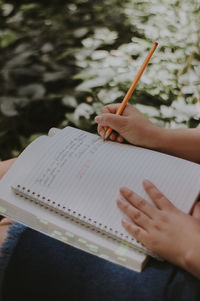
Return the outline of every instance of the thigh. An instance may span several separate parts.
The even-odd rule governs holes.
[[[22,235],[14,251],[6,272],[3,288],[3,301],[10,300],[14,290],[15,296],[22,300],[61,300],[64,298],[71,301],[75,300],[80,301],[97,301],[104,300],[113,301],[146,300],[150,301],[175,300],[196,300],[197,292],[197,285],[198,281],[193,277],[168,263],[151,260],[142,273],[138,273],[111,263],[64,244],[30,229],[26,229]],[[184,290],[186,282],[188,284],[187,289]],[[193,297],[188,299],[188,294]]]

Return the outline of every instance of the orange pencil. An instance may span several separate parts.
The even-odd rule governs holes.
[[[127,103],[135,88],[146,67],[158,44],[159,43],[155,42],[154,43],[145,60],[135,78],[132,84],[124,98],[119,108],[116,113],[117,115],[121,115],[122,114],[124,109],[125,109]],[[110,135],[112,131],[112,128],[108,128],[106,132],[104,140],[106,140]]]

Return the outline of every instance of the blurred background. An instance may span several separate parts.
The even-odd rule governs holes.
[[[50,1],[0,0],[0,160],[16,156],[32,141],[37,137],[48,132],[49,128],[54,127],[62,128],[70,125],[93,132],[97,131],[93,117],[100,112],[102,106],[106,104],[121,101],[154,41],[158,42],[159,46],[154,54],[133,95],[130,102],[155,123],[162,127],[172,128],[183,127],[200,127],[200,0],[153,0],[149,1],[119,0],[60,0]]]

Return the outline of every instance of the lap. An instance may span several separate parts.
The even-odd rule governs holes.
[[[183,300],[199,300],[200,293],[198,287],[199,281],[186,272],[166,262],[161,262],[151,259],[142,273],[135,272],[91,255],[55,240],[37,232],[27,228],[21,236],[9,262],[6,272],[3,285],[3,300],[10,300],[14,290],[16,296],[22,300],[40,300],[44,299],[53,300],[65,297],[70,300],[93,301],[106,300],[125,301],[134,300],[141,301]]]

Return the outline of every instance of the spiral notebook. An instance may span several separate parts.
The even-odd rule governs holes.
[[[55,137],[55,140],[51,147],[51,151],[42,156],[35,167],[28,175],[18,180],[12,187],[16,194],[20,195],[31,201],[79,223],[90,228],[119,241],[124,242],[131,247],[139,249],[145,253],[153,255],[130,235],[127,233],[121,225],[122,214],[116,205],[116,200],[119,195],[119,188],[124,182],[131,185],[133,173],[126,158],[128,154],[132,155],[132,147],[126,145],[126,154],[121,155],[121,148],[118,144],[103,142],[99,136],[68,127]],[[112,150],[113,146],[115,147],[115,156]],[[121,163],[118,162],[119,158]]]
[[[119,195],[119,187],[127,186],[148,200],[151,201],[143,190],[142,181],[145,177],[152,181],[178,208],[188,213],[199,194],[200,180],[200,166],[194,163],[157,152],[134,146],[107,141],[103,141],[99,136],[73,128],[67,127],[52,137],[41,137],[40,148],[37,144],[37,140],[24,151],[24,158],[26,155],[26,163],[31,164],[30,168],[18,168],[18,175],[14,176],[11,170],[7,173],[13,175],[8,179],[13,201],[15,197],[15,207],[23,203],[23,208],[28,207],[41,212],[48,212],[48,223],[53,215],[67,225],[76,225],[75,235],[82,231],[84,235],[79,235],[79,241],[83,242],[78,247],[88,251],[86,245],[92,245],[92,241],[101,240],[101,245],[113,244],[113,252],[120,248],[132,253],[133,259],[138,256],[138,264],[135,269],[140,270],[146,257],[138,253],[154,255],[130,235],[121,225],[121,219],[125,216],[116,205],[116,200]],[[118,256],[121,260],[120,264],[134,269],[134,264],[128,263],[126,256]],[[63,231],[56,230],[53,236],[64,241]],[[1,189],[4,185],[0,185],[0,198],[6,200],[1,195]],[[102,257],[102,253],[97,251],[95,255]],[[77,246],[75,242],[70,241],[70,244]],[[104,259],[107,255],[104,248]],[[97,245],[93,243],[93,251]],[[116,262],[111,255],[110,260]],[[90,236],[90,243],[86,242]],[[28,219],[24,224],[29,224]],[[23,165],[23,157],[20,164]],[[34,163],[27,161],[32,159]]]

